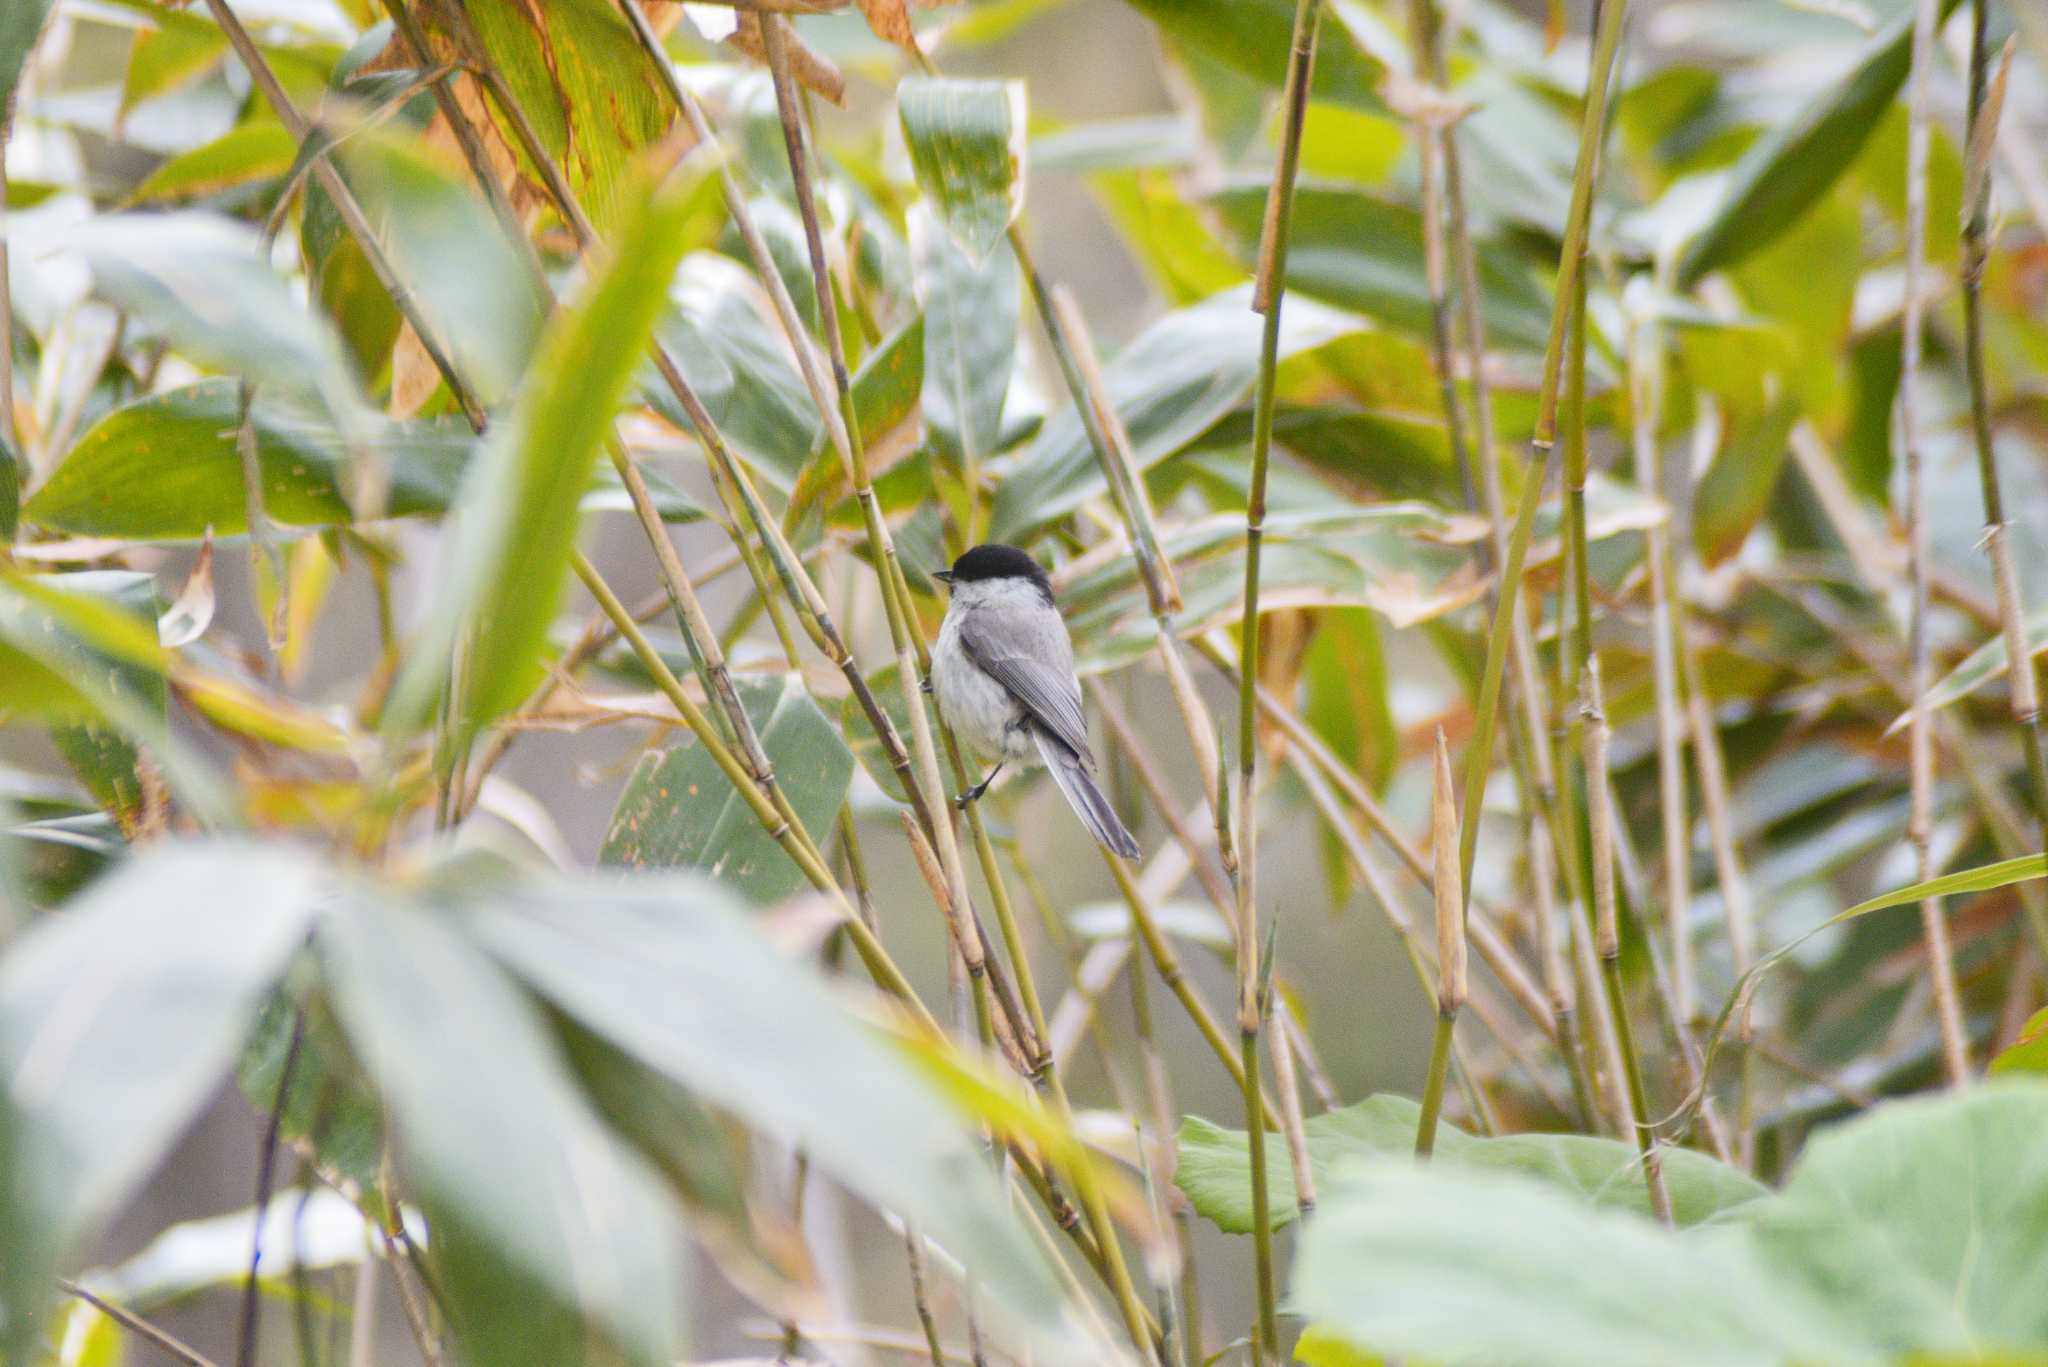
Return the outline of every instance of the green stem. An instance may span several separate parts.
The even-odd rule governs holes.
[[[1450,1055],[1454,1036],[1455,1014],[1439,1011],[1436,1021],[1428,1073],[1422,1098],[1415,1145],[1415,1156],[1426,1159],[1432,1155],[1449,1067]]]
[[[1529,541],[1554,442],[1565,331],[1575,301],[1589,227],[1593,183],[1599,145],[1606,123],[1609,81],[1623,30],[1628,0],[1609,0],[1602,5],[1588,78],[1586,101],[1537,405],[1537,414],[1516,520],[1502,570],[1475,716],[1475,731],[1468,756],[1460,830],[1461,871],[1468,901],[1507,649]]]
[[[1241,1050],[1244,1081],[1243,1091],[1252,1178],[1252,1213],[1258,1305],[1258,1340],[1261,1360],[1279,1356],[1271,1224],[1265,1154],[1266,1121],[1259,1075],[1259,1033],[1255,1030],[1241,1031]]]
[[[1994,147],[1995,129],[1978,127],[1986,114],[1988,0],[1972,0],[1968,85],[1968,134],[1973,154],[1980,149],[1986,165],[1976,170],[1977,194],[1966,210],[1962,233],[1962,278],[1965,330],[1965,358],[1974,438],[1985,514],[1984,548],[1991,562],[2009,663],[2011,707],[2020,737],[2044,849],[2048,849],[2048,745],[2044,745],[2037,681],[2025,633],[2025,603],[2013,562],[1993,441],[1993,429],[1984,356],[1981,287],[1988,252],[1989,162]]]

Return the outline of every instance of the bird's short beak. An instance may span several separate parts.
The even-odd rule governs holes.
[[[940,582],[950,586],[954,578],[953,572],[942,570],[933,572],[931,577]]]

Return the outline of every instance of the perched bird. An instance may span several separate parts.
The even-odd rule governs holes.
[[[979,757],[994,761],[995,767],[959,800],[962,806],[978,798],[1005,765],[1045,764],[1075,813],[1105,848],[1126,859],[1137,859],[1141,850],[1096,782],[1069,633],[1057,608],[1047,574],[1029,554],[1011,546],[991,543],[975,546],[934,577],[950,587],[950,604],[931,657],[931,686],[946,722]]]

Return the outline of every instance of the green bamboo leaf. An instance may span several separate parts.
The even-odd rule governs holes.
[[[1007,241],[999,241],[978,264],[925,214],[920,213],[911,220],[911,236],[919,299],[924,311],[922,410],[929,439],[937,454],[956,470],[977,467],[997,452],[1001,436],[1003,407],[1015,361],[1020,305],[1020,270]]]
[[[815,447],[823,426],[805,385],[772,323],[757,283],[736,262],[710,253],[694,253],[685,260],[674,284],[670,311],[661,325],[660,338],[729,445],[775,487],[787,491],[794,485]],[[650,368],[639,380],[646,401],[680,430],[692,431],[688,418],[670,389]]]
[[[1455,1170],[1513,1173],[1538,1180],[1599,1206],[1649,1213],[1640,1160],[1632,1143],[1575,1134],[1520,1134],[1480,1139],[1446,1124],[1440,1127],[1434,1162]],[[1244,1131],[1224,1129],[1192,1115],[1182,1121],[1175,1180],[1203,1216],[1230,1234],[1252,1230],[1249,1159]],[[1311,1117],[1307,1123],[1309,1153],[1319,1190],[1348,1164],[1367,1158],[1412,1156],[1420,1107],[1408,1098],[1380,1094],[1348,1107]],[[1678,1225],[1698,1225],[1766,1194],[1767,1189],[1748,1175],[1695,1150],[1675,1148],[1663,1152],[1664,1174]],[[1276,1145],[1267,1153],[1272,1228],[1282,1228],[1296,1217],[1291,1165],[1284,1150]]]
[[[198,842],[162,843],[110,873],[59,914],[39,920],[0,956],[0,1077],[24,1131],[19,1159],[32,1179],[33,1213],[56,1245],[72,1246],[125,1201],[218,1086],[266,994],[302,941],[322,889],[318,867],[296,852],[274,845]]]
[[[2028,1019],[2012,1043],[1992,1059],[1988,1071],[1994,1075],[2009,1073],[2048,1075],[2048,1008],[2043,1008]]]
[[[134,739],[116,726],[103,723],[53,728],[51,740],[100,807],[118,820],[123,830],[130,830],[142,814],[146,793],[140,769],[141,754]],[[152,574],[102,571],[61,576],[69,591],[93,593],[133,617],[140,626],[153,633],[163,608]],[[103,657],[99,666],[108,690],[132,701],[160,726],[168,707],[168,689],[162,673],[145,665]]]
[[[273,122],[255,122],[238,127],[212,141],[169,159],[143,180],[130,197],[132,203],[145,204],[203,196],[257,181],[275,178],[290,169],[298,147],[283,127]]]
[[[1104,369],[1109,397],[1129,433],[1137,468],[1147,470],[1198,438],[1249,394],[1255,380],[1262,319],[1248,308],[1249,291],[1240,287],[1164,316],[1139,335]],[[1069,403],[1053,415],[1003,480],[994,499],[991,537],[1001,541],[1020,542],[1040,527],[1067,514],[1105,489],[1105,480],[1076,409]],[[1307,351],[1362,327],[1357,319],[1299,298],[1282,313],[1280,352],[1282,359]]]
[[[897,93],[899,117],[918,184],[932,210],[972,262],[985,259],[1023,207],[1026,125],[1024,83],[916,76],[901,81]]]
[[[24,515],[39,526],[76,535],[162,540],[245,533],[248,507],[236,437],[240,416],[239,386],[232,380],[214,379],[147,397],[110,412],[85,433],[24,508]],[[266,516],[286,526],[319,527],[346,524],[352,516],[343,493],[347,477],[345,439],[328,417],[299,406],[263,397],[252,409]],[[370,449],[389,479],[386,513],[395,516],[444,511],[452,497],[475,437],[452,421],[376,423]]]
[[[804,1148],[817,1168],[933,1239],[962,1264],[993,1310],[1031,1334],[1057,1360],[1101,1361],[1075,1349],[1084,1340],[1046,1264],[1014,1218],[975,1137],[898,1055],[849,1017],[815,973],[786,960],[764,940],[721,887],[696,878],[647,879],[537,887],[480,898],[469,921],[474,934],[556,1007],[623,1051],[765,1132]]]
[[[1277,90],[1285,81],[1294,6],[1290,0],[1129,0],[1130,5],[1154,20],[1164,34]],[[1325,17],[1319,29],[1311,96],[1369,112],[1385,112],[1378,94],[1386,68],[1358,42],[1341,11]]]
[[[474,0],[465,7],[491,62],[505,76],[551,159],[566,173],[571,187],[601,237],[609,240],[635,216],[642,180],[639,165],[644,153],[668,131],[674,117],[655,75],[627,25],[608,0],[549,0],[544,5],[518,0]],[[517,136],[506,129],[506,143],[519,147]]]
[[[450,173],[412,144],[394,137],[365,134],[346,139],[339,154],[354,189],[383,231],[385,248],[434,332],[445,341],[458,372],[474,386],[481,402],[492,406],[512,393],[525,370],[541,328],[543,307],[516,249],[471,182]]]
[[[456,1327],[472,1361],[534,1365],[584,1360],[571,1311],[588,1315],[638,1364],[673,1360],[678,1334],[675,1310],[677,1224],[672,1206],[650,1170],[605,1128],[578,1090],[536,1009],[484,953],[465,939],[438,906],[388,904],[371,892],[360,892],[322,923],[319,940],[338,1014],[394,1115],[400,1153],[414,1188],[424,1197]]]
[[[1512,1362],[1532,1367],[1635,1367],[1652,1362],[1719,1364],[1726,1367],[1802,1362],[1873,1365],[1882,1359],[1870,1339],[1836,1317],[1735,1238],[1697,1230],[1670,1230],[1632,1213],[1594,1208],[1578,1195],[1526,1176],[1382,1158],[1351,1164],[1320,1194],[1316,1217],[1304,1227],[1292,1286],[1291,1305],[1331,1335],[1365,1352],[1449,1364]]]
[[[1798,401],[1788,394],[1733,431],[1700,480],[1692,504],[1697,509],[1692,536],[1701,559],[1711,567],[1737,552],[1768,508],[1786,457],[1791,430],[1804,415]]]
[[[177,15],[137,33],[131,45],[122,85],[119,113],[124,117],[144,101],[185,87],[218,65],[227,52],[228,40],[217,26],[199,19],[197,15]]]
[[[1926,706],[1931,710],[1948,706],[2010,673],[2010,661],[2003,632],[1996,632],[1931,687],[1926,695]],[[2030,662],[2048,651],[2048,607],[2044,607],[2023,624],[2023,634]],[[1889,736],[1907,726],[1910,714],[1902,713],[1890,724],[1885,734]]]
[[[340,341],[326,319],[301,307],[287,282],[271,268],[256,230],[233,220],[195,210],[161,214],[134,213],[103,216],[66,230],[65,242],[89,262],[98,291],[168,333],[180,351],[193,360],[295,394],[317,397],[342,422],[358,420],[366,409]]]
[[[1306,184],[1297,190],[1287,269],[1287,285],[1417,337],[1428,335],[1431,319],[1420,212],[1409,205],[1360,190]],[[1550,310],[1549,299],[1528,266],[1498,245],[1482,240],[1475,243],[1488,344],[1539,353],[1547,342]],[[1256,257],[1266,197],[1266,186],[1247,184],[1227,188],[1210,199],[1237,240],[1240,259],[1248,264]]]
[[[643,753],[616,806],[600,857],[601,863],[638,869],[697,868],[758,905],[781,901],[807,884],[802,873],[764,829],[702,746],[686,742],[664,753]],[[770,682],[748,681],[738,684],[742,702],[759,735],[777,779],[804,828],[822,841],[831,826],[850,783],[854,761],[837,729],[820,711],[795,675]]]
[[[562,594],[563,580],[579,525],[578,497],[588,484],[596,456],[639,366],[686,243],[685,229],[717,184],[701,162],[672,173],[619,236],[604,267],[550,325],[517,411],[494,431],[465,475],[459,498],[465,512],[445,553],[453,571],[443,580],[428,624],[394,690],[388,718],[393,726],[418,726],[428,715],[458,638],[467,637],[462,718],[473,727],[517,705],[539,677],[539,656]]]
[[[75,535],[159,541],[245,533],[248,507],[236,437],[240,416],[238,384],[229,380],[209,380],[142,399],[109,413],[84,434],[23,510],[26,518],[42,527]],[[345,498],[348,452],[344,437],[325,415],[260,395],[252,410],[266,515],[275,524],[309,529],[349,525],[354,518]],[[439,515],[450,508],[477,440],[459,419],[392,421],[373,418],[364,448],[379,462],[388,482],[384,516]],[[664,520],[689,521],[703,516],[702,508],[656,470],[645,475]],[[625,510],[629,503],[614,471],[602,469],[581,502],[584,510]]]
[[[1728,184],[1710,218],[1689,243],[1678,267],[1678,285],[1687,290],[1710,272],[1733,265],[1778,236],[1847,171],[1897,95],[1909,72],[1912,14],[1909,7],[1869,40],[1855,64],[1833,85],[1819,93],[1794,119],[1775,125],[1754,143],[1730,173]],[[1957,0],[1941,0],[1939,14],[1945,18]]]
[[[1859,903],[1830,918],[1825,924],[1831,926],[1881,910],[1934,898],[1986,892],[2028,880],[2048,877],[2048,854],[2031,854],[1911,884]]]
[[[20,75],[53,7],[52,0],[13,0],[0,9],[0,105],[12,105]]]

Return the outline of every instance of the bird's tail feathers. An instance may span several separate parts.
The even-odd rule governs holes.
[[[1077,755],[1064,743],[1042,731],[1034,731],[1034,739],[1046,766],[1071,807],[1103,847],[1130,861],[1140,858],[1140,848],[1096,782],[1088,759]]]

